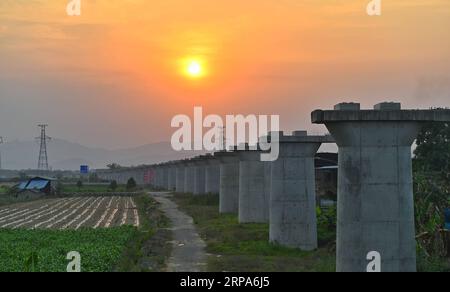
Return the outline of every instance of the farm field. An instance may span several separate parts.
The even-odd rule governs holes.
[[[45,229],[28,230],[26,229],[4,229],[0,230],[0,266],[0,272],[66,272],[68,261],[66,257],[69,252],[76,251],[81,254],[81,270],[84,272],[104,272],[111,271],[119,260],[128,242],[134,238],[138,230],[131,226],[121,226],[123,227],[103,228],[96,229],[90,228],[84,228],[79,230],[69,229],[65,230]]]
[[[130,225],[138,227],[140,223],[138,211],[135,203],[133,197],[105,196],[98,196],[94,197],[76,197],[42,200],[6,206],[0,208],[0,228],[18,229],[78,229],[86,227],[91,227],[95,229]]]
[[[49,272],[65,272],[69,261],[66,257],[69,252],[76,251],[81,255],[81,272],[137,271],[162,271],[165,267],[166,259],[170,253],[170,233],[167,229],[168,223],[154,200],[143,194],[135,196],[105,196],[87,196],[40,200],[0,207],[0,272],[19,272],[26,271]]]
[[[62,184],[62,187],[61,192],[66,193],[76,193],[80,192],[85,193],[98,193],[119,192],[126,192],[127,190],[125,185],[118,185],[116,189],[113,191],[110,189],[109,184],[88,184],[84,183],[82,187],[78,187],[75,183],[71,184]]]

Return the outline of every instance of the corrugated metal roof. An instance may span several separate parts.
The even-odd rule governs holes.
[[[31,180],[27,186],[26,187],[27,190],[39,190],[43,189],[48,185],[49,181],[50,180],[35,179],[37,180]]]
[[[22,182],[18,185],[18,189],[20,190],[24,190],[26,187],[28,183],[28,181],[26,182]]]

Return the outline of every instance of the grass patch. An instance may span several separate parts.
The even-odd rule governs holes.
[[[419,250],[417,258],[417,270],[420,272],[450,272],[450,258],[428,256]]]
[[[141,221],[141,226],[133,238],[127,244],[114,270],[121,272],[155,272],[164,271],[166,261],[170,255],[171,251],[171,246],[170,241],[172,238],[172,233],[168,228],[170,225],[168,218],[159,209],[159,204],[147,195],[143,195],[136,198],[135,200],[138,207]]]
[[[7,194],[9,192],[10,188],[8,186],[0,185],[0,195]]]
[[[80,188],[75,184],[63,184],[62,187],[61,192],[66,193],[76,193],[80,192],[87,193],[102,193],[113,192],[109,187],[110,186],[106,184],[92,185],[84,185]],[[114,192],[127,192],[126,187],[125,185],[118,185],[117,189]]]
[[[269,243],[269,224],[239,224],[236,215],[221,215],[218,211],[218,196],[214,195],[195,196],[189,195],[175,195],[175,200],[182,210],[192,216],[202,237],[207,242],[207,252],[211,254],[208,261],[208,271],[215,272],[225,271],[238,272],[280,272],[319,271],[330,272],[335,271],[335,252],[334,243],[335,233],[324,226],[319,227],[319,239],[320,247],[317,251],[306,252]]]

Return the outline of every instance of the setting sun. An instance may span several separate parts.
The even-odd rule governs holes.
[[[205,69],[202,61],[196,59],[192,59],[184,62],[183,70],[185,74],[189,77],[194,78],[199,78],[205,75]]]
[[[195,62],[197,61],[192,61],[189,65],[187,69],[189,75],[194,76],[199,76],[202,72],[202,68],[200,64],[201,63]]]

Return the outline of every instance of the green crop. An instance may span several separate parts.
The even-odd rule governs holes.
[[[27,271],[50,272],[65,272],[69,262],[66,258],[67,254],[72,251],[76,251],[80,253],[81,257],[81,272],[102,272],[111,271],[119,259],[128,242],[137,232],[136,228],[129,226],[118,227],[105,229],[56,230],[28,230],[22,229],[16,230],[0,229],[0,272],[16,272]]]

